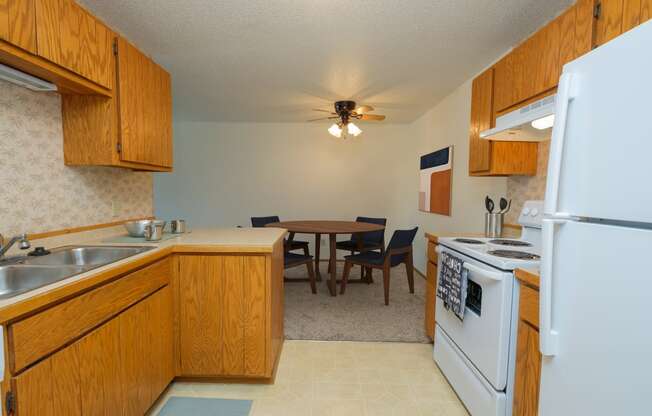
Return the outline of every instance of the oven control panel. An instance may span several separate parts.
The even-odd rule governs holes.
[[[531,200],[525,202],[520,214],[518,222],[524,226],[539,228],[542,226],[543,212],[544,201],[540,200]]]

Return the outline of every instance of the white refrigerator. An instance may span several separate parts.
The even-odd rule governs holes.
[[[652,415],[652,22],[648,22],[565,66],[559,83],[550,153],[543,222],[540,303],[540,348],[542,359],[539,416],[584,415]]]

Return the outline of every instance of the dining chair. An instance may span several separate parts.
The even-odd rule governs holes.
[[[385,250],[381,253],[376,251],[369,251],[347,256],[345,258],[345,265],[341,285],[340,294],[344,294],[350,271],[353,265],[359,265],[368,269],[381,269],[383,272],[383,280],[385,305],[389,304],[390,269],[401,264],[405,264],[410,293],[414,293],[414,284],[413,251],[412,246],[418,227],[407,230],[396,230],[393,234],[391,239]]]
[[[286,252],[284,256],[284,269],[287,269],[299,266],[305,264],[307,268],[309,278],[308,279],[313,294],[317,294],[316,285],[316,279],[313,264],[313,257],[309,255],[303,255],[295,253]],[[288,279],[284,279],[291,282],[293,280],[301,281],[305,281],[305,279]]]
[[[336,250],[342,250],[349,251],[351,255],[358,253],[375,250],[380,250],[381,254],[384,252],[384,248],[385,242],[384,238],[385,232],[382,230],[363,233],[360,235],[362,246],[360,249],[356,235],[352,234],[348,240],[336,242]],[[357,217],[355,222],[361,222],[386,226],[387,218]],[[365,268],[361,266],[361,278],[364,277]],[[370,272],[369,275],[368,283],[372,282]],[[329,261],[329,273],[332,266]]]
[[[298,241],[293,239],[291,243],[288,243],[288,240],[285,240],[285,250],[288,251],[303,250],[304,255],[309,257],[309,243],[306,241]],[[259,228],[265,227],[266,225],[271,223],[280,222],[279,216],[267,216],[265,217],[251,217],[252,227]]]

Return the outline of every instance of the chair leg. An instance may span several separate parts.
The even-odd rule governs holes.
[[[332,270],[332,263],[329,257],[327,272],[328,273],[330,274]]]
[[[311,261],[307,263],[306,264],[308,272],[311,289],[312,293],[315,294],[317,293],[316,284],[316,279],[312,261]]]
[[[340,295],[345,293],[346,285],[348,281],[349,276],[352,265],[353,264],[346,260],[345,264],[343,274],[341,281]]]
[[[373,269],[370,267],[365,267],[366,275],[365,279],[367,284],[371,284],[374,282],[373,279]]]
[[[384,295],[385,305],[389,305],[389,293],[390,275],[390,271],[389,267],[384,267],[383,270],[383,277]]]
[[[307,245],[303,247],[303,251],[305,256],[309,256],[309,248]]]
[[[414,275],[413,270],[414,272],[412,253],[410,252],[406,257],[406,262],[405,262],[408,281],[410,293],[413,294],[414,292]]]

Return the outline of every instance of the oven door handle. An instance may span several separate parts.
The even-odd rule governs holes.
[[[481,277],[487,278],[487,279],[498,282],[503,280],[504,273],[487,270],[466,262],[463,264],[463,268],[470,272],[477,273]]]

